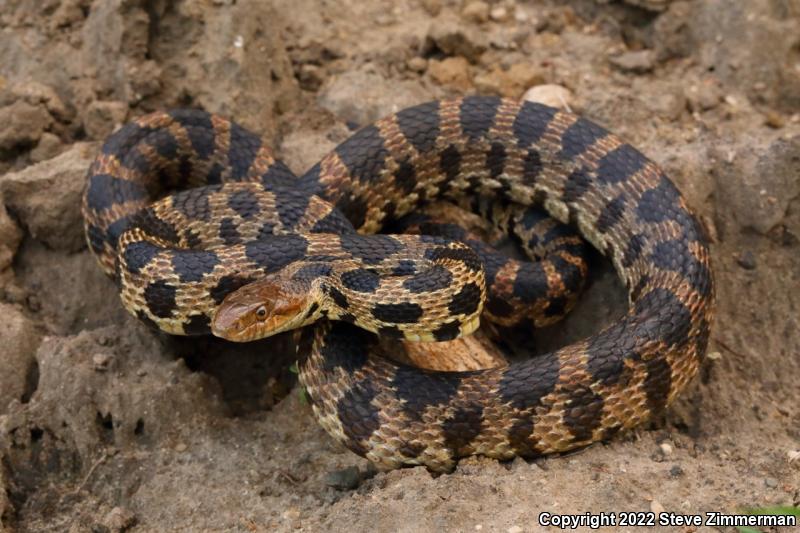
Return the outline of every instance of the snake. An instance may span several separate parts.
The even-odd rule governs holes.
[[[629,144],[586,118],[541,104],[484,96],[471,96],[430,102],[404,109],[357,131],[298,178],[254,134],[219,116],[191,109],[152,113],[128,123],[110,137],[90,167],[82,204],[87,241],[104,271],[116,280],[124,306],[144,322],[172,334],[244,335],[243,340],[301,326],[299,376],[317,420],[333,438],[382,469],[424,465],[433,471],[450,471],[461,456],[482,455],[502,460],[564,452],[608,439],[662,412],[689,384],[703,362],[713,315],[714,290],[707,233],[680,193],[661,168]],[[590,337],[557,350],[496,368],[459,372],[425,370],[395,362],[384,351],[383,338],[446,341],[469,335],[484,308],[500,319],[517,311],[517,273],[498,260],[485,266],[471,247],[439,235],[379,235],[380,231],[435,200],[512,207],[522,218],[535,207],[573,230],[609,259],[627,291],[630,308],[622,317]],[[551,298],[539,307],[562,315],[582,280],[584,264],[570,242],[532,280]]]

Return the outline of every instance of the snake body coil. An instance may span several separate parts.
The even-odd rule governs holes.
[[[83,205],[89,244],[106,271],[118,278],[126,305],[142,319],[176,333],[207,333],[215,307],[232,291],[298,261],[321,263],[320,255],[334,256],[355,241],[343,259],[361,261],[345,271],[364,269],[365,254],[377,263],[389,261],[408,243],[429,259],[433,248],[465,265],[474,259],[455,244],[426,237],[385,237],[382,248],[351,232],[374,233],[428,201],[442,198],[459,202],[471,198],[544,208],[553,218],[570,225],[611,260],[628,291],[631,310],[616,323],[583,341],[508,367],[464,373],[433,372],[399,365],[381,356],[376,336],[348,311],[348,297],[336,301],[342,321],[321,320],[313,327],[310,353],[299,365],[317,419],[336,439],[384,468],[421,463],[437,471],[451,468],[456,458],[475,453],[503,459],[564,451],[603,439],[641,422],[670,403],[696,373],[705,351],[712,312],[713,290],[706,237],[675,187],[655,163],[593,122],[541,105],[478,96],[428,103],[404,110],[357,132],[298,179],[272,157],[256,137],[232,123],[204,113],[184,111],[153,114],[133,122],[111,137],[91,169]],[[487,309],[499,319],[515,310],[505,302],[525,295],[503,263],[486,267]],[[431,319],[441,329],[431,337],[444,340],[468,332],[463,325],[476,304],[475,289],[458,300],[450,292],[445,304],[454,308]],[[581,269],[568,252],[537,274],[545,293],[572,292]],[[424,298],[390,310],[372,330],[396,334],[396,322],[413,323],[441,301]],[[341,233],[322,255],[313,245],[313,234]],[[183,193],[148,207],[166,189],[208,185],[214,186]],[[563,312],[565,304],[556,297],[542,307]],[[243,194],[232,181],[258,182]],[[445,289],[444,274],[431,287]],[[401,269],[400,275],[414,276],[418,271]],[[200,237],[213,225],[213,237]]]

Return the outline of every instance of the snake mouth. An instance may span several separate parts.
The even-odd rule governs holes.
[[[251,310],[251,306],[246,306],[234,304],[227,304],[223,303],[218,307],[211,324],[212,335],[234,342],[246,342],[251,341],[257,338],[256,324],[246,318]]]

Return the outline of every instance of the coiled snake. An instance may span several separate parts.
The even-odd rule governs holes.
[[[712,312],[713,290],[706,237],[677,190],[657,165],[604,129],[583,118],[541,105],[484,96],[431,102],[405,109],[355,133],[298,179],[250,133],[234,123],[199,111],[156,112],[128,124],[109,138],[90,169],[83,207],[88,243],[106,272],[117,279],[124,305],[140,319],[173,334],[203,334],[213,329],[247,338],[294,327],[312,322],[308,355],[300,361],[300,381],[307,391],[317,418],[331,435],[384,469],[421,463],[434,470],[448,470],[461,455],[480,454],[502,459],[564,451],[610,437],[664,409],[695,375],[706,349]],[[540,205],[554,218],[572,227],[610,259],[629,292],[630,310],[620,320],[584,341],[503,368],[457,373],[428,371],[401,365],[381,356],[377,334],[416,339],[451,339],[473,330],[490,286],[488,310],[502,321],[525,290],[502,264],[484,267],[468,247],[436,236],[367,236],[437,197],[461,202],[479,199],[525,208]],[[569,296],[582,281],[582,262],[567,251],[557,265],[571,274],[540,270],[532,285],[560,285]],[[552,298],[542,308],[558,315],[565,310],[564,296]],[[187,190],[150,205],[168,189]]]

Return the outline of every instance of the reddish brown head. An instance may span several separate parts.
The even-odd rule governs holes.
[[[269,277],[244,286],[227,295],[216,311],[211,327],[214,335],[235,342],[248,342],[300,327],[309,323],[316,319],[313,312],[315,300],[313,293],[306,287],[298,287],[279,278]]]

